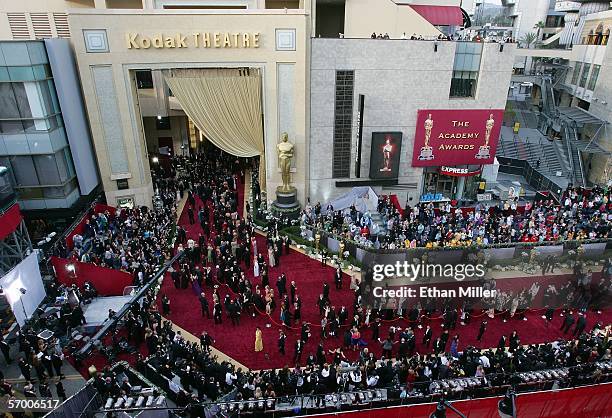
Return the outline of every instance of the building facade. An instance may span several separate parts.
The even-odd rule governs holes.
[[[19,202],[23,210],[33,210],[69,208],[82,196],[90,194],[98,184],[97,168],[91,147],[86,117],[83,107],[73,54],[68,41],[63,39],[49,39],[45,41],[0,41],[1,102],[0,111],[0,165],[7,167],[19,196]]]
[[[612,119],[612,49],[609,38],[612,27],[612,9],[586,15],[582,27],[581,33],[575,37],[570,64],[570,69],[565,80],[566,89],[562,93],[560,99],[560,105],[581,107],[602,122],[583,128],[583,140],[596,144],[598,152],[582,154],[588,179],[592,183],[606,184],[612,180],[612,170],[610,158],[606,153],[612,152],[612,131],[607,125]]]
[[[191,133],[186,119],[162,80],[162,71],[179,68],[201,69],[218,68],[257,68],[261,73],[264,135],[268,196],[274,196],[274,191],[281,182],[275,151],[281,132],[287,132],[295,148],[293,183],[298,190],[300,200],[305,201],[309,157],[306,145],[308,108],[307,84],[308,68],[306,40],[310,38],[308,14],[303,10],[256,9],[252,12],[227,10],[141,10],[81,9],[71,12],[71,26],[73,37],[103,185],[109,203],[128,202],[139,205],[149,205],[153,194],[150,167],[154,153],[171,143],[159,138],[171,138],[173,151],[179,151]],[[148,47],[148,42],[158,36],[185,41],[180,47]],[[240,34],[240,43],[233,44],[233,36],[224,48],[218,38],[229,34]],[[247,36],[251,43],[243,44],[243,36]],[[168,125],[157,123],[167,117]]]
[[[300,202],[325,201],[343,193],[352,185],[368,184],[378,192],[397,194],[415,203],[428,193],[451,199],[473,198],[473,189],[467,178],[454,172],[477,174],[491,159],[450,159],[453,164],[413,161],[420,150],[417,119],[420,111],[473,111],[485,116],[478,129],[483,130],[491,112],[504,108],[514,56],[515,45],[441,41],[441,36],[464,24],[460,0],[358,0],[354,1],[198,0],[78,0],[24,3],[24,10],[6,11],[0,18],[5,18],[4,36],[40,36],[39,22],[51,27],[51,35],[69,37],[77,61],[80,80],[99,174],[109,205],[150,205],[154,193],[151,175],[152,164],[157,164],[160,156],[192,153],[206,137],[168,86],[168,72],[180,69],[254,69],[261,75],[261,113],[267,198],[271,202],[281,181],[276,152],[279,139],[285,131],[296,148],[291,178]],[[401,153],[394,171],[377,172],[372,168],[378,143],[389,131],[401,135]],[[69,32],[62,32],[53,18],[62,11],[68,14]],[[453,120],[453,112],[435,119],[436,128]],[[475,155],[480,145],[471,143]]]
[[[441,173],[442,164],[433,163],[425,167],[413,165],[414,154],[421,152],[415,144],[418,111],[424,109],[457,110],[455,117],[459,119],[481,109],[504,109],[514,60],[514,45],[508,44],[465,42],[436,42],[401,40],[349,39],[316,39],[311,40],[311,125],[310,148],[311,166],[310,197],[316,201],[325,201],[358,183],[370,183],[377,192],[395,194],[413,204],[419,201],[423,195],[439,194],[448,199],[475,198],[472,187],[464,187],[469,177]],[[372,173],[370,165],[377,150],[371,148],[375,132],[400,132],[402,138],[397,183],[371,184],[368,173]],[[339,84],[343,75],[348,76],[350,115],[345,118],[339,116],[345,110],[339,103],[346,87]],[[460,168],[475,174],[481,169],[478,161],[469,158],[458,161],[452,168]],[[345,152],[340,145],[344,135],[348,138]],[[364,108],[359,110],[359,95],[364,95]],[[355,175],[358,160],[360,176]],[[358,150],[359,135],[363,146]]]

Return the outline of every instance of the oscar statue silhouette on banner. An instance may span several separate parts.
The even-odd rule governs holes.
[[[429,114],[427,120],[424,122],[425,132],[424,146],[421,147],[420,154],[418,158],[420,160],[434,160],[433,150],[431,146],[429,145],[430,143],[431,134],[434,122],[433,122],[431,114]]]
[[[489,145],[491,133],[495,123],[495,121],[492,114],[490,114],[489,118],[486,122],[485,139],[485,143],[479,147],[479,150],[475,157],[477,159],[490,159],[490,145]]]

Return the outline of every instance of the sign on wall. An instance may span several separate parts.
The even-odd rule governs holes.
[[[419,110],[415,135],[412,165],[416,167],[435,166],[480,165],[493,163],[502,124],[504,109],[488,110]]]
[[[127,49],[164,49],[199,48],[260,48],[260,32],[197,32],[189,34],[179,33],[169,34],[160,33],[150,36],[134,32],[125,33],[125,40]]]
[[[562,1],[556,0],[554,10],[557,12],[578,11],[580,9],[581,3],[576,1]]]
[[[440,174],[457,177],[466,177],[478,175],[482,172],[482,167],[475,170],[471,170],[471,171],[467,168],[461,168],[442,166],[439,170]]]
[[[369,178],[373,179],[392,178],[397,178],[399,173],[400,154],[401,150],[402,136],[402,132],[373,132],[372,137]]]

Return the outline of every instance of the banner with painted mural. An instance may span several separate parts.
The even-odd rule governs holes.
[[[431,166],[452,166],[474,164],[480,165],[493,163],[495,153],[503,119],[503,109],[455,110],[443,110],[423,109],[418,111],[413,153],[412,165],[416,167]]]

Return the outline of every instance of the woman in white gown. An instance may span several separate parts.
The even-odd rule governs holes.
[[[256,258],[258,254],[257,248],[257,244],[256,237],[254,236],[252,237],[251,238],[252,250],[252,254],[254,258]]]
[[[257,260],[255,257],[253,267],[253,271],[254,277],[259,277],[260,274],[259,269],[259,264]]]
[[[273,267],[276,265],[274,251],[272,247],[269,247],[268,250],[269,267]]]

